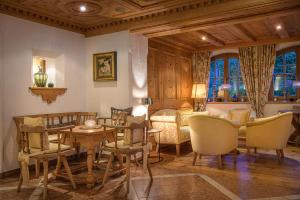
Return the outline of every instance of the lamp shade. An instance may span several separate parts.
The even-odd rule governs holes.
[[[206,98],[206,84],[193,84],[192,93],[191,98],[199,99],[202,98]]]

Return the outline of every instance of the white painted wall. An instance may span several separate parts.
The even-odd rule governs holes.
[[[85,39],[83,35],[31,22],[0,14],[0,18],[2,33],[2,42],[1,46],[3,51],[3,56],[1,60],[3,62],[4,78],[4,92],[0,99],[4,102],[2,110],[4,126],[4,133],[0,135],[0,141],[4,143],[4,147],[0,149],[0,154],[4,156],[0,161],[0,172],[14,169],[18,167],[17,160],[16,135],[16,128],[12,118],[15,115],[45,113],[75,111],[86,111],[85,95],[86,85],[85,60],[84,47],[85,49]],[[28,91],[28,87],[32,85],[31,73],[32,59],[34,49],[49,51],[54,52],[64,56],[65,68],[65,86],[68,88],[66,93],[62,96],[59,96],[56,101],[49,105],[42,101],[41,97],[33,95]]]
[[[148,114],[148,109],[147,105],[142,105],[141,99],[148,97],[147,76],[147,66],[148,44],[148,39],[142,35],[136,34],[129,34],[129,55],[130,77],[129,79],[131,84],[130,83],[132,102],[131,104],[134,106],[133,115],[138,116]]]
[[[129,31],[123,31],[115,33],[92,37],[86,39],[85,53],[86,57],[86,67],[87,65],[86,74],[86,94],[87,109],[92,110],[98,112],[102,116],[110,116],[110,107],[112,106],[120,108],[125,108],[131,105],[130,81],[129,79],[130,75],[129,60]],[[105,82],[93,82],[93,54],[97,53],[110,52],[113,51],[117,51],[117,81]]]

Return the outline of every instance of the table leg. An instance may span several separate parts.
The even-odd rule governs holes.
[[[93,165],[94,151],[93,147],[88,147],[87,150],[87,166],[88,172],[86,182],[87,186],[89,189],[93,187],[95,183],[95,178],[93,172]]]

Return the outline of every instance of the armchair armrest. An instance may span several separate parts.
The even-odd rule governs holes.
[[[246,125],[248,127],[256,126],[261,125],[263,125],[273,121],[273,120],[277,118],[277,116],[271,116],[273,117],[264,118],[256,119],[253,121],[247,122]]]

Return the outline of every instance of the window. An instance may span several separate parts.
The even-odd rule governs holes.
[[[221,54],[211,59],[210,77],[208,97],[210,101],[237,101],[246,98],[246,92],[241,75],[238,56],[237,54]],[[231,86],[226,88],[222,88],[222,86]]]
[[[298,72],[297,71],[297,64],[299,47],[293,47],[295,48],[290,48],[282,50],[278,52],[277,53],[276,58],[273,75],[273,79],[269,95],[271,101],[272,100],[293,100],[297,99],[297,91],[296,87],[293,86],[293,81],[298,80],[297,77]]]

